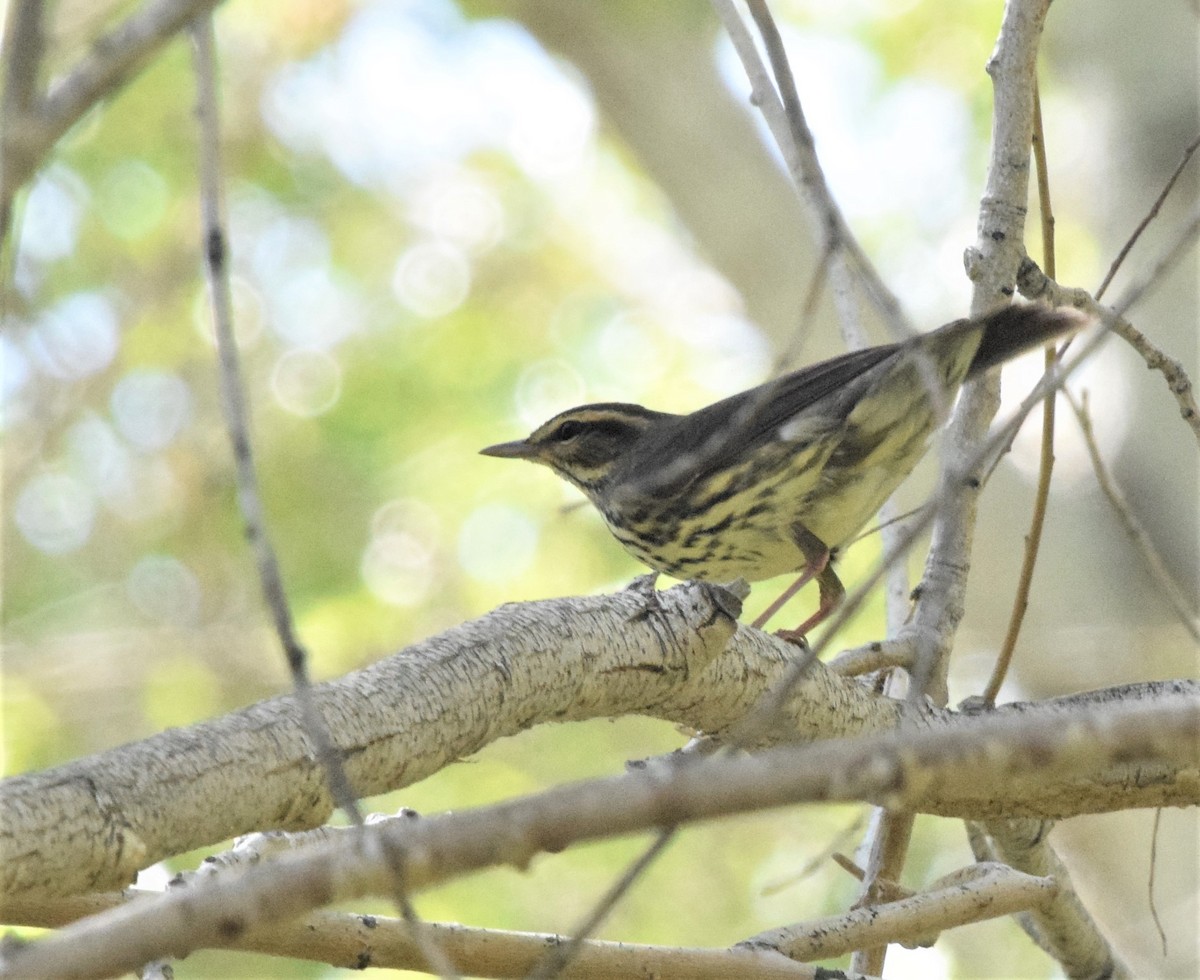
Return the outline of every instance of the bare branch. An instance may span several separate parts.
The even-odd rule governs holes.
[[[897,338],[913,334],[898,304],[859,245],[827,185],[791,74],[779,35],[764,3],[759,0],[749,6],[761,31],[775,70],[776,89],[732,0],[713,0],[713,4],[741,60],[752,87],[752,100],[760,110],[782,154],[789,171],[813,212],[816,239],[824,255],[843,251],[851,257],[867,294]]]
[[[1032,88],[1042,27],[1050,5],[1048,0],[1007,0],[995,51],[987,67],[994,84],[991,156],[986,186],[981,202],[976,245],[966,255],[968,277],[975,283],[971,312],[978,315],[1010,300],[1022,257],[1033,123]],[[947,436],[936,498],[939,502],[923,577],[921,597],[913,621],[918,647],[918,663],[909,696],[917,700],[927,693],[940,703],[945,702],[949,651],[963,613],[981,474],[975,449],[983,440],[999,405],[999,379],[994,373],[967,386],[958,402]]]
[[[1197,137],[1185,150],[1179,163],[1153,204],[1119,252],[1094,295],[1097,301],[1102,298],[1109,285],[1126,258],[1144,231],[1157,216],[1175,184],[1193,155],[1200,146],[1200,137]],[[1055,271],[1048,266],[1047,273],[1051,278],[1055,278]]]
[[[406,852],[410,888],[421,889],[498,863],[524,867],[538,852],[657,826],[676,825],[724,814],[807,801],[868,800],[903,809],[929,809],[930,796],[940,796],[942,806],[956,800],[956,815],[979,815],[991,808],[1009,818],[1024,808],[1009,797],[1022,780],[1059,781],[1073,802],[1118,778],[1128,793],[1164,796],[1169,783],[1190,805],[1200,801],[1200,685],[1177,682],[1136,699],[1129,689],[1081,702],[1048,702],[963,720],[942,729],[896,731],[837,743],[781,747],[743,758],[712,757],[557,789],[527,799],[415,821],[403,819],[367,828]],[[0,977],[102,976],[134,967],[166,952],[176,955],[224,941],[253,927],[288,918],[326,904],[371,893],[388,894],[392,875],[351,833],[327,842],[236,875],[88,919],[10,952],[0,964]]]
[[[1197,621],[1195,609],[1190,607],[1187,599],[1142,525],[1112,478],[1097,445],[1087,409],[1086,394],[1083,404],[1078,403],[1067,390],[1065,394],[1079,424],[1098,484],[1108,500],[1121,524],[1139,553],[1157,588],[1176,612],[1179,620],[1195,641],[1200,644],[1200,625]]]
[[[383,917],[322,911],[251,931],[222,943],[221,947],[326,963],[346,969],[421,969],[422,959],[403,922]],[[598,977],[652,976],[661,980],[816,980],[827,973],[766,950],[669,947],[622,942],[584,940],[572,962],[558,975],[567,980],[594,980]],[[526,977],[547,951],[563,942],[559,935],[475,928],[459,924],[425,923],[432,937],[465,974],[475,977]],[[6,905],[7,920],[15,924],[46,927],[60,926],[131,901],[153,899],[160,893],[133,890],[123,895],[109,893],[54,900],[31,900]],[[846,980],[859,980],[847,972]]]
[[[895,901],[865,906],[843,914],[764,932],[738,945],[754,949],[776,949],[792,958],[803,961],[833,958],[851,951],[895,942],[907,945],[931,945],[940,931],[974,922],[1016,913],[1046,904],[1059,888],[1053,878],[1027,875],[994,862],[969,866],[932,884],[927,890]]]
[[[1072,886],[1069,873],[1047,840],[1051,824],[1034,820],[999,820],[985,824],[986,838],[977,828],[969,827],[969,836],[978,861],[1000,860],[1012,868],[1030,875],[1052,878],[1059,885],[1051,900],[1017,916],[1018,921],[1029,936],[1050,956],[1060,963],[1068,977],[1103,977],[1121,980],[1130,976],[1128,968],[1120,961]]]
[[[1043,299],[1057,305],[1074,307],[1097,317],[1110,324],[1112,332],[1127,342],[1144,360],[1148,368],[1162,374],[1179,406],[1181,416],[1193,431],[1200,444],[1200,409],[1194,397],[1194,386],[1181,362],[1167,355],[1115,308],[1100,305],[1082,288],[1063,287],[1045,275],[1032,260],[1027,258],[1022,265],[1018,278],[1018,286],[1023,296],[1030,299]],[[1200,225],[1193,221],[1189,227],[1192,235],[1200,231]],[[1176,252],[1179,248],[1173,247],[1170,252]]]
[[[166,43],[182,30],[189,21],[212,10],[220,0],[148,0],[115,28],[94,42],[78,65],[64,78],[54,83],[45,98],[29,105],[22,118],[19,130],[5,132],[2,156],[8,161],[0,178],[0,201],[10,201],[20,186],[30,177],[53,146],[86,112],[129,80]]]

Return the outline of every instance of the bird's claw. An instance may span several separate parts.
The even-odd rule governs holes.
[[[774,632],[774,635],[779,638],[790,644],[798,646],[807,651],[811,648],[804,633],[798,630],[781,629]]]

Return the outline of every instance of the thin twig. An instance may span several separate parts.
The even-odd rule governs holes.
[[[1010,667],[1027,608],[1047,513],[1054,464],[1055,396],[1051,395],[1043,402],[1041,445],[1038,478],[1028,532],[1026,536],[1022,563],[1006,633],[990,677],[981,697],[982,705],[993,706]],[[1032,147],[1036,170],[1044,263],[1049,275],[1054,276],[1056,257],[1053,215],[1039,87],[1035,76],[1033,84],[1034,124]],[[1052,342],[1045,349],[1045,371],[1052,371],[1056,362],[1055,346]]]
[[[222,174],[216,81],[215,37],[210,15],[203,15],[191,23],[198,93],[197,111],[200,127],[200,161],[206,268],[220,368],[221,400],[234,455],[238,502],[254,557],[262,592],[286,659],[307,732],[317,750],[332,797],[361,834],[363,847],[371,847],[379,838],[368,833],[341,756],[313,695],[306,651],[297,634],[261,500],[249,431],[249,418],[233,326],[233,315],[222,202]],[[379,855],[392,872],[394,899],[430,967],[444,977],[457,977],[457,972],[444,953],[430,940],[411,903],[406,884],[405,855],[400,848],[383,846]]]
[[[587,940],[594,934],[616,905],[628,892],[636,881],[649,867],[675,836],[676,827],[661,828],[651,845],[636,859],[628,867],[588,914],[582,923],[573,930],[569,941],[552,946],[536,967],[528,975],[527,980],[553,980],[578,956]]]
[[[30,107],[34,104],[44,42],[42,21],[44,5],[40,0],[11,0],[4,25],[3,45],[0,49],[0,62],[3,66],[3,92],[0,98],[0,194],[0,282],[0,315],[6,313],[14,262],[17,236],[13,234],[9,251],[10,233],[14,227],[13,215],[17,184],[9,178],[31,154],[25,143],[31,117]]]
[[[826,844],[822,851],[816,855],[797,871],[789,872],[786,876],[770,881],[762,886],[760,893],[763,897],[769,897],[780,893],[809,878],[831,861],[861,880],[862,876],[862,869],[840,853],[840,849],[851,843],[863,830],[867,815],[861,810],[849,823],[830,840]]]
[[[263,595],[287,662],[308,729],[327,773],[333,798],[355,824],[362,825],[361,813],[324,719],[313,702],[306,652],[296,634],[275,551],[269,537],[249,432],[249,417],[233,325],[233,314],[228,272],[228,247],[224,229],[214,43],[211,22],[203,16],[191,25],[198,89],[197,114],[200,126],[200,179],[206,267],[220,372],[221,402],[234,457],[238,504],[244,521]]]
[[[1164,251],[1152,268],[1144,277],[1127,288],[1113,307],[1114,311],[1118,316],[1124,314],[1128,309],[1141,300],[1146,292],[1171,270],[1194,243],[1200,232],[1200,205],[1197,204],[1172,245]]]
[[[1029,299],[1042,299],[1056,306],[1070,306],[1110,323],[1112,332],[1121,338],[1141,356],[1149,369],[1158,371],[1162,375],[1179,406],[1180,414],[1200,442],[1200,409],[1194,397],[1194,386],[1181,362],[1168,356],[1113,307],[1105,307],[1095,301],[1087,291],[1080,288],[1064,287],[1045,275],[1033,260],[1026,257],[1018,276],[1017,283],[1022,295]],[[1194,238],[1196,230],[1193,224],[1190,233]]]
[[[910,336],[913,330],[904,317],[899,303],[883,281],[855,237],[841,209],[829,188],[816,152],[815,141],[806,119],[781,36],[765,0],[747,0],[747,6],[758,29],[768,56],[791,136],[799,153],[802,183],[812,196],[814,205],[823,216],[825,244],[835,267],[842,253],[853,261],[865,289],[896,337]],[[856,332],[857,316],[846,317],[844,307],[838,311],[842,314],[843,331]],[[850,348],[865,346],[865,336],[851,340]]]
[[[884,882],[898,882],[907,857],[916,815],[910,811],[888,809],[880,807],[872,814],[872,827],[868,833],[870,852],[861,888],[852,910],[881,904],[880,885]],[[856,949],[851,958],[850,971],[871,975],[882,975],[888,947],[884,944]]]
[[[1184,593],[1175,580],[1151,539],[1113,479],[1099,449],[1088,410],[1085,391],[1082,403],[1076,401],[1068,391],[1065,395],[1079,425],[1098,485],[1108,500],[1117,518],[1141,556],[1158,591],[1174,609],[1181,622],[1195,641],[1200,643],[1200,624],[1196,619],[1196,611],[1190,608]]]
[[[749,5],[772,62],[785,68],[772,77],[761,60],[758,50],[732,0],[711,0],[734,46],[752,87],[752,99],[762,113],[790,173],[814,213],[817,241],[822,250],[841,249],[852,259],[866,293],[896,338],[912,336],[914,332],[893,295],[874,268],[856,239],[828,187],[791,78],[781,40],[763,0],[754,0]],[[791,104],[791,110],[785,107],[785,100]]]
[[[1158,842],[1161,826],[1162,808],[1156,808],[1155,813],[1151,838],[1150,863],[1147,884],[1147,895],[1150,912],[1161,942],[1162,954],[1165,959],[1168,954],[1168,940],[1160,918],[1156,901],[1154,895],[1158,850]]]
[[[1159,213],[1161,208],[1192,156],[1200,146],[1200,136],[1198,136],[1185,150],[1179,163],[1150,209],[1140,222],[1119,252],[1094,295],[1097,301],[1101,299],[1107,288],[1128,255],[1144,231]],[[1048,273],[1053,279],[1055,274],[1048,269]]]
[[[32,174],[51,147],[92,107],[136,76],[138,70],[162,47],[179,33],[191,19],[208,13],[220,0],[148,0],[114,28],[90,44],[85,55],[67,76],[55,82],[46,96],[30,106],[20,136],[21,154],[10,162],[0,180],[0,200],[9,199]],[[4,133],[6,158],[12,133]]]

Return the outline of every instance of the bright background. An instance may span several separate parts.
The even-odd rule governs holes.
[[[440,0],[354,3],[226,4],[218,15],[236,315],[266,506],[300,629],[318,677],[335,676],[504,602],[617,588],[640,571],[572,492],[543,470],[476,456],[478,447],[519,436],[556,411],[587,400],[628,400],[683,412],[764,379],[784,350],[802,362],[840,350],[828,304],[807,323],[798,314],[815,263],[807,222],[746,106],[743,74],[706,5],[463,4]],[[268,628],[236,512],[199,259],[193,94],[188,47],[179,40],[115,98],[76,127],[26,196],[8,318],[1,336],[4,449],[3,740],[7,773],[36,769],[230,710],[287,688],[283,660]],[[995,40],[999,3],[864,0],[836,5],[799,1],[777,5],[803,99],[834,194],[912,319],[927,328],[963,314],[971,292],[962,270],[986,167],[991,87],[983,68]],[[1093,287],[1196,131],[1194,19],[1185,9],[1131,14],[1121,0],[1106,0],[1081,13],[1056,4],[1044,44],[1043,89],[1063,283]],[[1189,672],[1195,658],[1101,499],[1069,418],[1063,420],[1048,540],[1010,697],[1032,697]],[[860,815],[845,808],[759,815],[686,831],[605,926],[604,937],[678,944],[726,944],[776,924],[844,909],[856,885],[827,861],[805,872]],[[1185,591],[1196,594],[1196,457],[1161,381],[1113,343],[1084,376],[1101,445]],[[625,760],[675,748],[683,737],[665,724],[629,719],[528,732],[372,807],[437,813],[620,769]],[[643,842],[622,840],[540,860],[529,875],[500,870],[421,898],[422,916],[509,928],[567,932]],[[1037,453],[1035,424],[988,487],[953,687],[958,698],[982,686],[1012,597]],[[1048,976],[1049,965],[1009,922],[946,935],[936,951],[889,956],[889,976]],[[1194,264],[1172,279],[1137,322],[1196,374]],[[1194,824],[1167,813],[1185,875],[1158,882],[1175,964],[1187,962],[1195,913]],[[1128,814],[1061,828],[1080,855],[1081,887],[1115,893],[1106,840],[1145,832],[1146,820]],[[970,860],[961,828],[922,819],[905,881],[915,887]],[[181,975],[320,976],[336,970],[203,953],[178,966]],[[65,66],[121,5],[62,5],[51,45]],[[1111,927],[1123,949],[1160,972],[1143,903]],[[873,600],[845,637],[845,646],[881,635],[882,599]],[[879,554],[872,538],[846,556],[844,578],[852,584]],[[1144,893],[1149,841],[1119,869]],[[1005,373],[1014,404],[1036,376],[1037,364]],[[1183,205],[1172,202],[1147,240],[1162,241]],[[1127,268],[1137,277],[1157,251],[1148,243]],[[927,465],[906,493],[913,504],[932,477]],[[1194,172],[1177,199],[1196,198]]]

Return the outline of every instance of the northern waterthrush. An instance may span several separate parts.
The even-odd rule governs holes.
[[[962,319],[901,343],[870,347],[815,364],[683,416],[623,403],[589,404],[561,412],[524,439],[483,448],[483,455],[529,460],[546,465],[587,494],[625,549],[652,568],[678,578],[728,582],[740,577],[754,582],[797,570],[802,576],[783,598],[816,576],[821,598],[817,611],[790,635],[800,637],[834,610],[845,591],[830,563],[835,551],[860,530],[925,453],[929,436],[945,417],[959,387],[970,378],[1025,351],[1081,327],[1087,320],[1072,310],[1015,304],[978,319]]]

